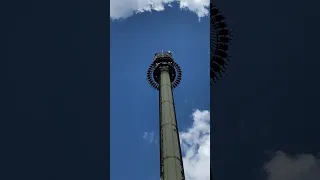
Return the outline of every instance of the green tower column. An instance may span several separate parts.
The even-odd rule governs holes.
[[[161,148],[160,152],[161,160],[160,158],[161,164],[161,180],[184,180],[184,175],[182,159],[177,124],[173,98],[172,87],[172,82],[170,81],[169,68],[165,66],[161,68],[159,88],[159,95],[160,117],[160,144]]]

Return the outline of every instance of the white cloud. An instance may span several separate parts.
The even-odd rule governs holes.
[[[198,110],[195,110],[192,115],[193,120],[193,124],[188,130],[184,132],[180,132],[180,138],[182,151],[184,155],[183,160],[186,180],[210,180],[210,112],[206,110],[202,111]]]
[[[110,18],[114,20],[117,19],[126,18],[134,14],[145,12],[158,11],[164,11],[166,7],[165,5],[171,7],[173,7],[169,4],[173,2],[178,2],[181,10],[182,9],[183,9],[191,11],[195,13],[196,13],[199,18],[209,15],[209,11],[208,9],[210,2],[209,0],[111,0],[110,3]]]
[[[268,174],[268,180],[320,180],[320,159],[311,154],[302,154],[294,156],[290,156],[285,153],[281,151],[278,151],[274,157],[268,162],[264,165],[264,169]]]
[[[202,110],[195,110],[192,114],[193,123],[191,127],[185,131],[179,132],[180,138],[181,148],[183,155],[183,162],[186,180],[210,180],[210,112],[206,110],[200,111]],[[144,132],[143,139],[151,143],[157,143],[156,138],[155,140],[154,132]]]
[[[154,135],[154,132],[144,132],[143,139],[146,140],[151,143],[156,143],[157,142]]]

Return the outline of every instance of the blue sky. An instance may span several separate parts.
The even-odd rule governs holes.
[[[201,175],[193,174],[187,174],[188,180],[207,180],[209,173],[209,158],[202,158],[210,155],[200,148],[206,141],[194,132],[201,131],[209,133],[210,129],[202,128],[201,123],[209,126],[210,90],[209,85],[209,19],[206,15],[200,21],[198,16],[203,16],[205,7],[200,4],[197,14],[192,7],[181,10],[178,3],[172,3],[170,7],[164,5],[165,11],[143,12],[130,16],[129,10],[119,14],[113,14],[112,9],[127,8],[111,0],[111,17],[126,17],[122,19],[116,19],[111,22],[110,39],[111,92],[111,136],[110,142],[111,152],[111,170],[111,179],[116,180],[136,179],[147,180],[159,179],[159,160],[158,129],[159,125],[158,114],[158,92],[153,89],[146,80],[146,72],[153,59],[154,54],[164,49],[166,51],[171,50],[176,61],[180,65],[183,72],[182,83],[174,90],[177,118],[182,140],[186,143],[197,140],[198,144],[193,144],[195,149],[186,149],[182,151],[200,155],[200,162],[196,162],[192,157],[185,157],[185,168],[197,168]],[[157,10],[164,10],[159,6],[150,7]],[[191,138],[187,136],[189,132],[197,135]]]

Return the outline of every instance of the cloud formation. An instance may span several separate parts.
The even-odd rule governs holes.
[[[184,132],[180,132],[180,138],[181,148],[184,155],[183,159],[185,174],[187,180],[210,180],[210,112],[206,110],[200,111],[202,110],[195,110],[192,114],[193,122],[192,126]]]
[[[210,112],[206,110],[201,111],[197,109],[192,113],[192,117],[193,121],[191,126],[185,131],[179,132],[181,148],[183,155],[183,163],[185,172],[186,180],[210,180]],[[144,132],[143,139],[151,143],[157,143],[156,138],[155,140],[154,132]]]
[[[281,151],[278,151],[274,157],[268,162],[264,165],[264,169],[268,174],[268,180],[320,180],[320,159],[315,156],[311,154],[302,154],[294,156],[290,156],[285,153]]]
[[[143,137],[144,140],[146,140],[151,143],[156,143],[157,142],[154,135],[154,132],[144,132]]]
[[[209,11],[208,9],[210,2],[209,0],[111,0],[110,3],[110,18],[114,20],[124,18],[126,18],[134,14],[145,12],[158,11],[164,11],[167,6],[171,7],[171,3],[176,2],[179,4],[180,9],[188,10],[192,12],[196,13],[199,18],[209,15]]]

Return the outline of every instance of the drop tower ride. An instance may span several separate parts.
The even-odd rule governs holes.
[[[180,67],[174,60],[171,52],[169,51],[164,53],[163,51],[160,53],[155,53],[154,59],[147,72],[147,77],[148,81],[152,87],[159,91],[159,118],[160,124],[159,128],[160,140],[160,180],[185,180],[183,164],[179,136],[173,94],[173,89],[177,87],[181,81],[182,72]]]

